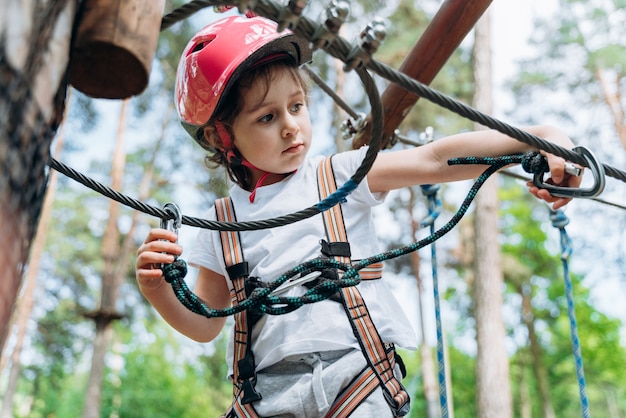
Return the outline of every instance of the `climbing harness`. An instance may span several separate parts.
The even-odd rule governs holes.
[[[351,385],[344,389],[328,413],[326,417],[346,417],[379,386],[395,416],[405,416],[409,409],[409,395],[394,375],[394,368],[399,358],[392,344],[383,343],[373,323],[361,294],[356,286],[348,286],[327,297],[340,302],[346,311],[356,337],[368,364]],[[227,416],[237,417],[241,416],[252,417],[257,416],[252,403],[262,399],[262,395],[255,390],[256,376],[254,355],[252,351],[251,332],[253,326],[262,316],[258,313],[242,310],[235,315],[233,375],[233,403]],[[258,278],[250,277],[248,265],[244,258],[239,231],[221,231],[220,235],[226,269],[233,286],[231,298],[234,305],[241,304],[255,289],[265,285]],[[350,264],[350,250],[340,205],[336,205],[323,214],[328,241],[322,241],[322,257],[333,257],[343,264]],[[337,190],[332,169],[331,157],[327,157],[318,167],[318,187],[321,200]],[[307,276],[306,281],[295,279],[286,287],[301,284],[311,287],[311,282],[331,281],[339,279],[336,269],[325,269],[319,273]],[[217,220],[232,222],[236,220],[235,209],[230,198],[223,198],[216,201]],[[363,272],[363,280],[381,279],[382,264],[378,263]],[[286,288],[278,287],[273,294],[282,293]]]
[[[395,416],[405,416],[409,410],[409,398],[408,394],[402,385],[396,378],[394,372],[394,364],[393,347],[391,347],[391,359],[372,321],[364,301],[356,286],[342,288],[342,303],[348,315],[356,337],[369,364],[369,368],[374,372],[379,381],[384,394]],[[333,257],[346,264],[351,264],[350,259],[349,243],[343,219],[341,205],[337,205],[322,214],[329,244],[324,255]],[[318,169],[318,188],[321,199],[335,192],[336,187],[332,165],[332,157],[328,157],[320,165]]]

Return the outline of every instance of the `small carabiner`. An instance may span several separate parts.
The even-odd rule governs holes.
[[[592,173],[594,179],[594,183],[592,187],[586,188],[579,187],[575,188],[566,187],[553,185],[545,183],[543,179],[543,173],[537,173],[534,175],[533,182],[536,186],[542,189],[548,190],[551,195],[556,197],[575,198],[592,198],[598,196],[603,192],[605,185],[605,173],[603,165],[597,159],[591,151],[584,147],[579,146],[572,149],[573,151],[581,153],[585,159]]]
[[[172,203],[167,203],[164,205],[164,209],[167,214],[173,217],[165,219],[165,218],[161,219],[161,228],[177,233],[180,228],[182,224],[182,213],[180,209],[176,204]]]

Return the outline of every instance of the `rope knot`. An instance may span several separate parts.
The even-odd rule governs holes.
[[[560,229],[564,228],[565,226],[569,224],[569,219],[564,213],[562,210],[559,209],[555,211],[551,210],[550,213],[550,219],[554,227]]]
[[[432,196],[437,194],[441,187],[440,184],[426,184],[420,186],[423,194],[428,197]]]
[[[521,163],[522,168],[528,173],[535,174],[540,174],[549,171],[549,167],[547,161],[543,155],[536,151],[530,151],[523,154],[522,158]]]
[[[174,262],[164,265],[162,268],[165,280],[169,283],[181,281],[186,275],[187,273],[187,263],[182,259],[177,258]]]
[[[426,184],[420,186],[423,194],[427,197],[428,203],[428,208],[429,212],[428,216],[420,222],[421,227],[433,226],[435,221],[438,217],[441,212],[442,204],[441,200],[438,198],[437,194],[441,187],[440,184]]]

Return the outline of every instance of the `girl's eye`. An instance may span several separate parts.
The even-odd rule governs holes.
[[[296,103],[292,108],[292,112],[296,113],[300,111],[302,109],[303,105],[303,103]]]
[[[258,119],[259,122],[264,123],[270,122],[273,119],[273,115],[271,114],[267,114]]]

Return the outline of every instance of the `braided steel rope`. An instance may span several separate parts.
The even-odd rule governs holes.
[[[382,124],[375,124],[372,128],[372,142],[362,162],[350,179],[335,192],[312,207],[271,219],[243,222],[225,222],[213,221],[186,216],[182,216],[182,223],[191,226],[214,230],[227,231],[239,231],[267,229],[294,223],[313,216],[328,209],[345,200],[346,196],[357,187],[366,175],[373,164],[382,145]],[[52,157],[48,165],[56,170],[101,194],[134,209],[165,220],[170,219],[172,215],[161,209],[146,204],[118,192],[80,173]],[[364,69],[356,69],[370,101],[371,113],[382,119],[383,111],[379,93],[374,81],[370,74]]]
[[[509,125],[476,110],[425,85],[372,58],[367,64],[367,68],[390,81],[394,82],[428,100],[469,119],[506,134],[530,145],[562,157],[584,166],[588,165],[587,160],[577,153],[555,145],[529,133]],[[233,230],[237,231],[272,228],[293,223],[312,216],[333,206],[344,199],[347,194],[362,180],[369,170],[382,144],[382,123],[373,123],[370,148],[361,166],[349,181],[334,195],[312,207],[276,218],[251,222],[217,222],[187,216],[183,216],[182,224],[191,226],[216,230]],[[51,157],[50,167],[70,177],[84,185],[104,195],[132,208],[162,219],[169,219],[170,214],[161,209],[143,203],[119,193],[85,176]],[[235,2],[215,0],[194,0],[163,16],[161,30],[165,30],[180,21],[209,6],[231,5]],[[377,88],[369,73],[362,68],[357,68],[356,71],[363,82],[365,90],[370,100],[372,119],[376,121],[383,121],[383,113]],[[338,35],[325,49],[332,56],[346,62],[352,45]],[[281,6],[271,0],[258,0],[254,11],[268,18],[279,19]],[[303,16],[294,31],[312,41],[317,26],[315,22]],[[626,172],[614,168],[603,164],[606,174],[626,182]]]

